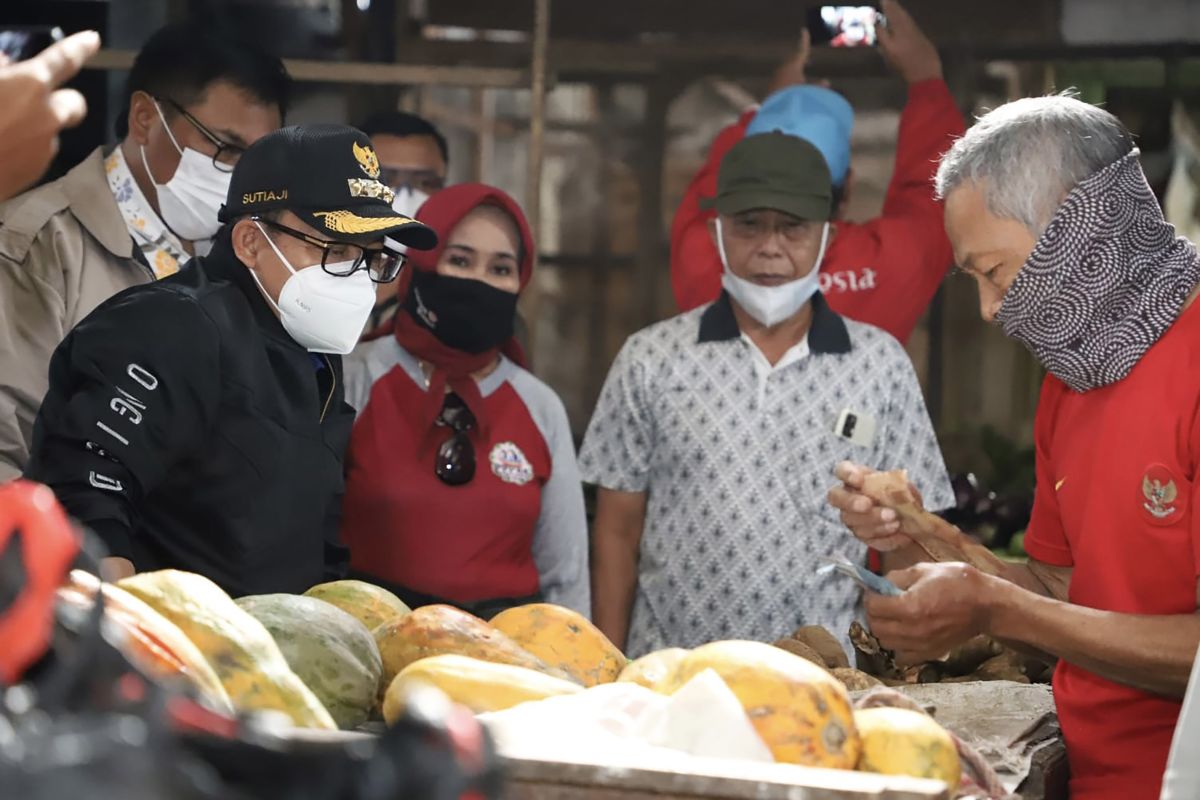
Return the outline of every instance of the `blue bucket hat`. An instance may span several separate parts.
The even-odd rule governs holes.
[[[850,136],[853,123],[853,111],[848,101],[838,93],[823,87],[811,85],[797,85],[777,91],[766,99],[747,127],[746,137],[777,131],[803,139],[813,144],[824,156],[836,188],[843,185],[850,166]]]

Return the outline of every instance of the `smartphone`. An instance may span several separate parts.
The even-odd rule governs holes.
[[[62,28],[55,26],[18,26],[0,28],[0,51],[13,62],[23,61],[36,55],[52,44],[64,38]]]
[[[873,416],[855,412],[846,409],[839,413],[834,429],[835,434],[859,446],[870,447],[873,443],[876,431],[876,422]]]
[[[839,554],[825,559],[827,563],[819,567],[814,571],[819,575],[824,575],[836,572],[856,582],[862,588],[886,596],[893,597],[900,596],[903,591],[885,578],[869,571],[863,566],[853,563],[843,555]]]
[[[869,5],[824,5],[808,7],[806,14],[806,26],[809,32],[812,44],[839,47],[850,47],[873,46],[877,43],[877,25],[882,22],[882,15],[876,7]]]

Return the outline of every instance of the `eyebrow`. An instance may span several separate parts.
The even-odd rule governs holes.
[[[457,249],[472,254],[477,254],[478,251],[474,248],[464,244],[450,243],[447,247],[447,249]],[[493,254],[495,257],[508,258],[513,260],[517,260],[516,256],[506,251],[501,251]]]

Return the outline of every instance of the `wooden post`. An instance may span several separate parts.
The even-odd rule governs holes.
[[[666,239],[663,222],[663,174],[667,143],[667,117],[670,104],[682,89],[682,84],[665,77],[660,77],[646,86],[646,105],[636,164],[639,193],[636,268],[636,284],[641,300],[633,304],[636,317],[632,328],[636,330],[659,320],[661,303],[659,288],[664,285],[668,267],[662,256],[662,245]]]
[[[525,212],[536,244],[540,242],[542,162],[544,151],[545,114],[550,7],[550,0],[534,0],[534,20],[531,67],[531,108]],[[535,359],[538,322],[540,307],[540,292],[537,281],[533,280],[523,293],[521,308],[528,332],[528,347],[531,358]]]
[[[540,210],[540,189],[544,148],[546,83],[550,4],[550,0],[534,0],[535,14],[532,48],[531,111],[526,213],[535,238],[539,238]]]
[[[496,130],[495,119],[495,94],[487,88],[477,88],[473,90],[473,103],[476,120],[475,132],[476,136],[474,159],[474,174],[476,182],[487,182],[494,159]]]

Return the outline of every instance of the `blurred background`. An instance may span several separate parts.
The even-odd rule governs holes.
[[[774,69],[795,52],[806,12],[803,3],[760,0],[674,2],[541,0],[4,0],[0,18],[14,24],[57,23],[68,32],[91,27],[102,33],[106,49],[76,81],[93,110],[82,127],[67,134],[52,177],[83,158],[98,140],[111,141],[120,87],[136,50],[157,27],[189,15],[212,15],[261,36],[262,44],[288,59],[299,93],[288,122],[356,122],[382,107],[414,111],[434,121],[450,139],[450,181],[484,180],[509,190],[529,212],[542,249],[534,286],[524,299],[535,371],[564,398],[576,436],[581,437],[612,358],[629,333],[674,313],[667,263],[670,219],[715,134],[763,96]],[[942,52],[947,81],[968,117],[1013,98],[1076,87],[1086,101],[1105,104],[1138,135],[1145,169],[1173,224],[1195,240],[1200,232],[1200,0],[1008,0],[1000,2],[908,0],[907,8]],[[972,280],[951,272],[909,346],[952,473],[974,473],[983,495],[963,503],[991,502],[985,494],[1032,485],[1031,427],[1042,373],[1024,350],[981,322]],[[878,214],[891,171],[904,86],[873,48],[814,48],[809,79],[825,79],[854,106],[852,220]],[[545,81],[545,101],[532,89]]]

